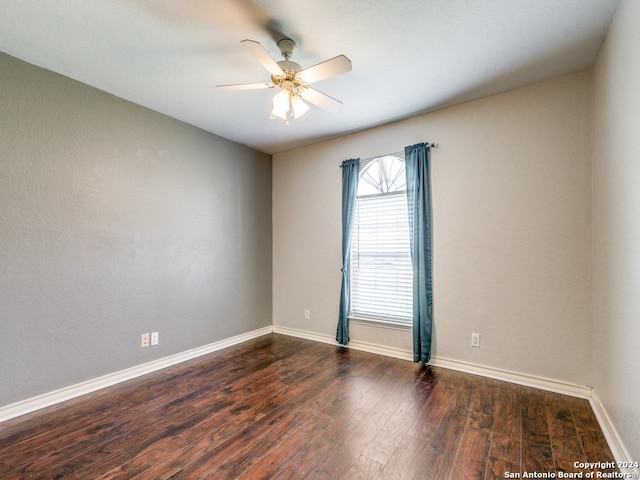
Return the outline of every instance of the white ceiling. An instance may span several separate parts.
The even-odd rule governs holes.
[[[356,130],[587,69],[592,65],[619,0],[184,0],[1,0],[0,5],[0,49],[9,54],[227,138],[269,153],[276,153]],[[228,92],[214,89],[217,84],[269,82],[269,74],[239,43],[246,38],[260,41],[276,60],[281,60],[275,41],[283,36],[293,38],[299,47],[291,58],[305,68],[342,53],[352,60],[353,71],[314,84],[315,88],[345,103],[341,111],[332,114],[313,107],[305,116],[285,126],[283,121],[268,120],[272,90]]]

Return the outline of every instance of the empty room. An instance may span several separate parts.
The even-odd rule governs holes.
[[[0,6],[0,479],[370,479],[640,478],[640,94],[640,2],[633,0],[378,0],[374,1],[212,0],[185,1],[114,0],[4,0]]]

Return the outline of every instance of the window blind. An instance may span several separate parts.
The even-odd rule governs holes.
[[[398,192],[361,197],[357,198],[353,230],[350,272],[351,278],[351,312],[353,316],[374,317],[393,320],[403,323],[410,323],[412,319],[412,268],[410,255],[406,192]]]

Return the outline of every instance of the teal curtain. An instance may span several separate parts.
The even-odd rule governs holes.
[[[427,363],[430,358],[433,315],[432,249],[432,215],[430,185],[430,145],[425,143],[405,147],[405,168],[410,238],[411,256],[413,271],[413,344],[414,362]]]
[[[343,161],[341,165],[342,169],[342,281],[340,297],[339,314],[336,339],[340,345],[347,345],[349,340],[348,325],[349,295],[349,279],[348,270],[353,221],[356,200],[360,166],[360,158]]]

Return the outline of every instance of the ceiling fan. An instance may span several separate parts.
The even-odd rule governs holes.
[[[342,106],[341,102],[309,86],[309,84],[352,70],[351,62],[345,55],[340,55],[305,69],[295,62],[291,61],[290,58],[296,46],[295,42],[287,37],[277,43],[284,60],[276,62],[259,42],[247,39],[240,42],[271,75],[271,82],[228,85],[218,85],[216,89],[229,90],[245,90],[271,88],[280,88],[272,100],[272,107],[270,118],[281,119],[285,120],[287,125],[289,118],[299,118],[307,112],[309,108],[305,101],[331,112],[337,112]]]

